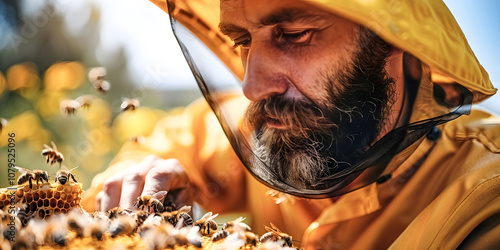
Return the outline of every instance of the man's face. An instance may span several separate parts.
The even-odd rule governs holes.
[[[254,131],[255,149],[254,166],[266,170],[291,185],[298,187],[314,186],[322,188],[321,178],[352,165],[367,148],[377,139],[384,124],[385,115],[393,102],[393,81],[384,71],[385,61],[390,52],[391,47],[367,30],[347,20],[299,1],[289,0],[222,0],[220,29],[240,47],[245,74],[243,85],[244,94],[252,102],[246,113],[246,119]]]

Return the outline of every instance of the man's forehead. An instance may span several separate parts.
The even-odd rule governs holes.
[[[330,13],[298,0],[221,0],[221,23],[231,23],[236,24],[240,22],[253,23],[257,25],[270,25],[281,22],[292,21],[304,18],[311,18],[315,16],[317,19]]]

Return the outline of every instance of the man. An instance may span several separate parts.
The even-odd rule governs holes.
[[[206,104],[198,102],[187,108],[184,114],[168,118],[159,125],[147,143],[126,145],[108,170],[95,179],[84,206],[91,210],[95,201],[98,209],[106,210],[116,206],[132,208],[137,197],[167,190],[176,204],[189,204],[195,201],[208,210],[216,212],[245,212],[251,215],[253,227],[262,235],[262,225],[272,222],[299,241],[305,249],[442,248],[481,248],[498,246],[500,237],[500,168],[500,119],[480,111],[469,112],[470,102],[477,102],[495,93],[486,73],[474,57],[452,16],[441,1],[309,1],[223,0],[219,1],[173,1],[168,6],[174,31],[209,105],[214,111],[232,147],[214,127],[217,122]],[[218,88],[216,75],[200,63],[199,53],[179,23],[190,30],[211,49],[242,82],[242,91],[247,100]],[[166,3],[158,2],[159,6],[166,10]]]

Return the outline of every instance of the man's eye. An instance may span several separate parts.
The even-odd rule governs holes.
[[[233,48],[237,48],[241,46],[243,48],[249,48],[252,40],[250,34],[246,34],[244,35],[239,37],[234,40],[234,43]]]
[[[313,30],[309,29],[305,30],[297,31],[287,31],[283,30],[279,32],[279,36],[277,37],[278,43],[284,43],[301,44],[305,44],[309,43],[311,39],[313,34]]]

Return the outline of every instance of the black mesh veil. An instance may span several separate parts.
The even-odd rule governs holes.
[[[459,101],[441,114],[402,126],[391,131],[375,143],[356,160],[350,167],[334,172],[323,178],[316,185],[303,188],[299,188],[284,181],[272,171],[267,171],[274,166],[259,167],[254,164],[256,159],[262,161],[262,165],[266,165],[265,161],[255,154],[255,143],[247,130],[242,128],[241,120],[250,102],[245,100],[234,102],[232,96],[242,96],[241,83],[198,38],[175,19],[171,13],[170,18],[172,30],[177,40],[204,97],[213,110],[234,150],[249,172],[262,183],[278,191],[306,198],[323,198],[341,195],[373,183],[382,176],[390,173],[386,166],[396,154],[413,145],[418,145],[425,136],[436,126],[454,119],[463,114],[469,114],[473,96],[467,89],[458,86]]]

